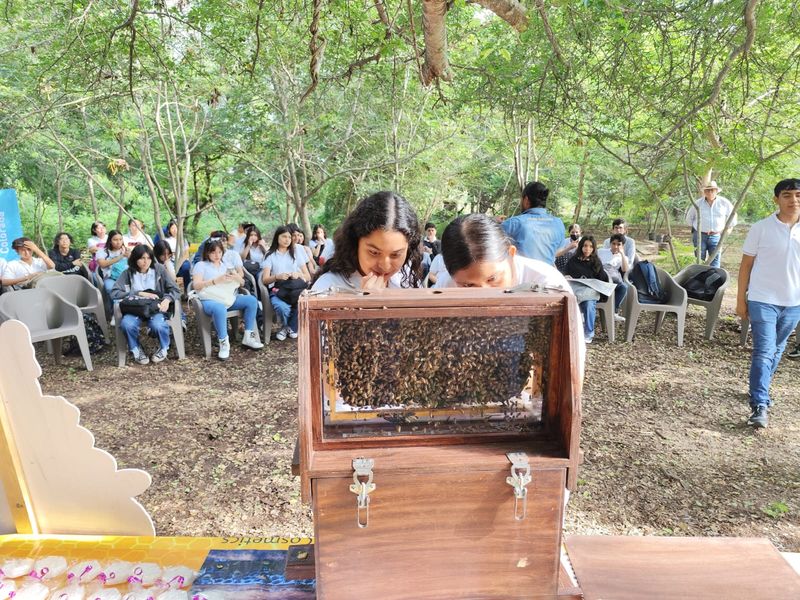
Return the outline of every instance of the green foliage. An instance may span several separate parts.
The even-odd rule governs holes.
[[[381,21],[373,3],[324,1],[318,27],[325,44],[313,90],[310,51],[311,3],[294,0],[205,0],[158,2],[142,0],[133,16],[129,2],[8,2],[0,26],[0,185],[19,190],[25,229],[47,240],[62,225],[82,241],[94,217],[86,168],[94,179],[98,218],[115,224],[122,207],[154,228],[156,205],[164,224],[187,197],[186,233],[198,240],[212,228],[251,219],[267,230],[286,220],[335,226],[359,198],[377,189],[396,188],[414,204],[422,217],[444,226],[454,215],[475,210],[507,215],[517,210],[520,180],[539,178],[552,188],[550,208],[569,223],[581,199],[580,221],[601,228],[619,214],[646,229],[666,230],[665,215],[674,225],[697,192],[696,181],[711,169],[731,200],[740,200],[740,221],[757,220],[771,210],[771,186],[800,167],[796,134],[800,120],[794,5],[785,0],[757,5],[753,45],[745,55],[735,53],[748,37],[740,3],[657,0],[645,3],[588,1],[547,3],[547,13],[558,55],[540,17],[528,6],[528,26],[521,34],[477,3],[456,0],[447,13],[448,57],[456,79],[424,88],[417,72],[424,43],[420,2],[383,2],[390,27]],[[205,125],[193,139],[185,186],[174,185],[177,170],[158,134],[157,107],[166,100],[159,92],[166,89],[187,122],[202,115]],[[129,166],[112,174],[107,165],[121,159]],[[691,250],[677,249],[680,264],[691,261]],[[151,196],[146,171],[158,189]]]
[[[790,512],[789,506],[785,502],[779,501],[774,502],[766,506],[761,508],[762,512],[771,518],[776,519],[781,518]]]

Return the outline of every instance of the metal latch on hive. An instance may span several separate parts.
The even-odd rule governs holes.
[[[527,485],[532,481],[530,464],[527,455],[523,452],[512,452],[506,454],[509,460],[512,464],[511,469],[511,476],[506,478],[506,482],[513,487],[514,495],[514,516],[515,520],[520,521],[526,519],[527,509]]]
[[[373,483],[373,472],[374,460],[369,458],[357,458],[352,461],[353,470],[354,468],[353,479],[354,483],[349,486],[350,491],[357,495],[357,524],[359,528],[367,528],[369,521],[369,509],[370,499],[369,494],[376,489],[376,484]]]

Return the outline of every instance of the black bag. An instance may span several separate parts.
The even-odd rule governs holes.
[[[129,314],[145,320],[149,319],[160,312],[159,304],[163,300],[163,296],[157,299],[140,297],[135,295],[124,298],[119,302],[120,310],[123,315]],[[167,318],[174,314],[174,304],[172,301],[166,314]],[[144,290],[144,291],[157,294],[154,290]]]
[[[301,294],[307,287],[308,283],[301,278],[289,279],[274,282],[277,289],[276,294],[278,298],[290,305],[295,305],[298,301]]]
[[[705,301],[711,301],[714,297],[717,291],[725,281],[725,272],[719,268],[710,267],[698,273],[688,279],[683,285],[687,292],[688,296],[694,299]]]
[[[668,296],[667,292],[661,288],[656,269],[653,264],[646,260],[644,261],[638,261],[634,266],[629,277],[630,281],[637,290],[639,302],[646,304],[661,304],[666,303]]]
[[[90,353],[95,354],[103,350],[106,344],[105,337],[102,330],[93,314],[83,313],[83,317]],[[63,345],[62,350],[62,355],[80,355],[80,348],[75,336],[69,336]]]

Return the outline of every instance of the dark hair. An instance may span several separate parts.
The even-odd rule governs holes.
[[[619,233],[615,233],[611,235],[609,239],[609,243],[614,241],[618,241],[624,245],[626,242],[626,238],[624,234]]]
[[[612,228],[618,226],[623,225],[627,225],[626,219],[622,218],[617,218],[612,221]]]
[[[172,253],[171,246],[165,240],[161,240],[156,243],[153,249],[153,253],[156,259],[159,263],[164,264],[160,259],[160,257],[166,253],[167,261]]]
[[[408,242],[408,249],[404,264],[409,269],[402,269],[402,284],[407,287],[417,287],[421,280],[421,267],[422,257],[420,249],[421,234],[417,217],[412,206],[401,195],[388,191],[381,191],[362,199],[348,215],[334,234],[334,254],[316,273],[315,280],[324,273],[329,272],[342,274],[346,276],[360,271],[358,260],[358,244],[360,239],[369,235],[378,230],[395,231],[402,233]]]
[[[431,222],[427,222],[424,227],[424,230],[426,230],[430,228],[436,229],[436,225],[435,224]]]
[[[226,250],[224,242],[219,238],[213,237],[206,241],[203,247],[202,256],[202,261],[208,261],[211,252],[218,248],[223,251],[223,256]]]
[[[573,229],[573,228],[577,227],[582,229],[579,223],[572,223],[567,230],[570,234]]]
[[[128,219],[128,225],[132,224],[132,223],[136,222],[138,227],[139,219],[132,217]]]
[[[128,259],[128,268],[131,274],[139,272],[137,262],[143,255],[148,254],[151,260],[151,270],[156,262],[156,260],[152,249],[147,244],[139,244],[133,248]]]
[[[528,201],[530,208],[545,207],[549,194],[548,188],[540,182],[536,181],[537,182],[529,182],[525,187],[522,194],[523,197],[528,199]]]
[[[32,241],[30,238],[26,237],[22,236],[24,237],[17,238],[13,240],[11,248],[15,250],[24,246],[26,242],[31,241]]]
[[[169,237],[169,231],[170,229],[174,224],[177,228],[177,222],[174,220],[170,220],[164,228],[163,232],[164,232],[165,236]]]
[[[257,227],[253,225],[245,230],[244,235],[244,243],[243,250],[246,246],[248,241],[251,234],[254,233],[257,235],[258,241],[262,240],[262,236],[260,231]],[[248,251],[247,259],[250,260],[250,251]]]
[[[105,245],[104,249],[108,252],[112,250],[112,245],[111,243],[113,238],[118,235],[122,237],[122,233],[116,229],[112,229],[108,234]]]
[[[227,241],[229,234],[223,230],[215,230],[217,231],[212,231],[209,236],[209,239],[223,239]]]
[[[101,221],[96,221],[92,223],[91,228],[91,235],[96,237],[97,235],[97,229],[98,225],[103,225],[101,226],[105,227],[105,224]]]
[[[280,235],[287,233],[292,234],[291,225],[284,225],[278,227],[275,231],[273,237],[270,247],[266,255],[267,257],[276,252],[278,248],[278,239]],[[288,252],[293,260],[295,259],[294,247],[295,245],[293,242],[289,244]]]
[[[594,236],[590,235],[585,235],[578,241],[578,246],[572,260],[584,260],[583,253],[583,249],[585,242],[589,241],[592,244],[593,250],[588,259],[593,271],[596,273],[600,273],[603,269],[602,262],[597,253],[597,245]]]
[[[248,222],[241,222],[240,224],[239,222],[239,227],[245,230],[251,227],[252,227],[256,226],[252,223]]]
[[[53,245],[53,249],[57,251],[59,245],[59,241],[62,236],[67,236],[70,241],[70,245],[74,243],[72,236],[68,233],[63,231],[58,233],[54,236]]]
[[[500,224],[490,217],[481,213],[475,213],[469,215],[458,217],[445,228],[441,238],[443,259],[448,272],[452,275],[476,262],[499,262],[508,258],[512,241],[505,232]]]
[[[315,239],[318,229],[322,229],[324,233],[325,227],[321,224],[314,224],[312,228],[312,239]]]
[[[774,196],[777,197],[784,191],[800,190],[800,179],[796,178],[787,178],[789,179],[784,179],[778,182],[774,189]]]

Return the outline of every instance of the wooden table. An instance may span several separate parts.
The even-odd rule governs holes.
[[[697,538],[610,536],[571,536],[566,539],[567,550],[585,600],[779,600],[800,599],[800,577],[767,539],[751,538]]]

